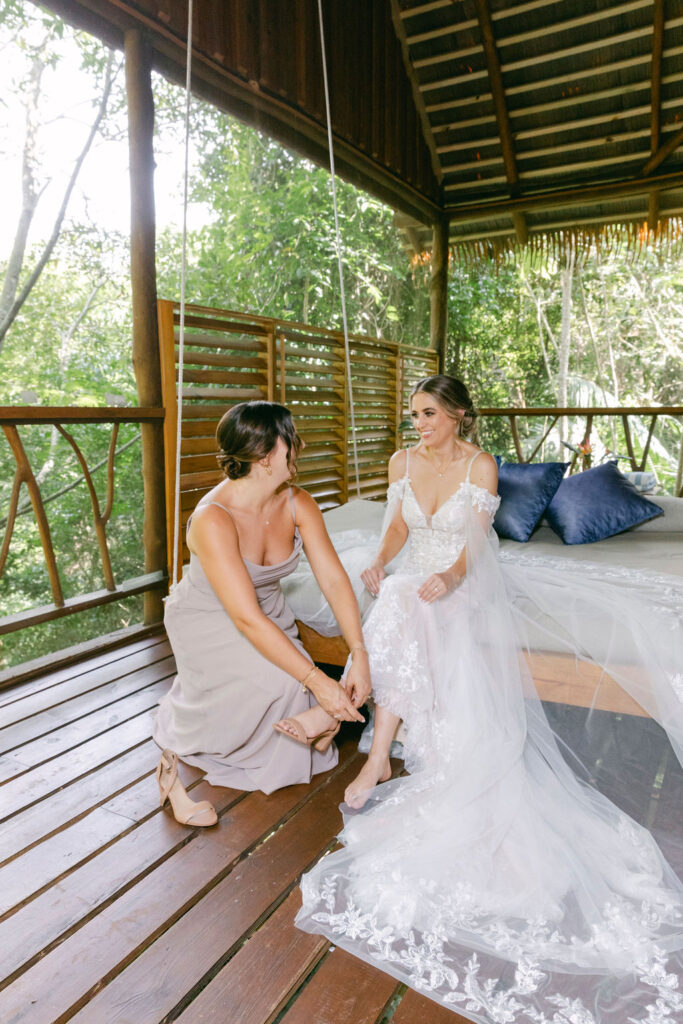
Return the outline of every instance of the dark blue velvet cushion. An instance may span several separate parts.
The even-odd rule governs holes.
[[[566,478],[557,491],[546,511],[546,519],[552,528],[566,544],[592,543],[604,539],[645,521],[662,515],[663,511],[659,506],[643,497],[618,469],[616,462],[609,462]]]
[[[494,520],[494,528],[500,537],[507,538],[521,542],[526,542],[561,484],[568,463],[540,463],[520,464],[503,462],[500,457],[495,456],[499,467],[498,490],[501,503]]]

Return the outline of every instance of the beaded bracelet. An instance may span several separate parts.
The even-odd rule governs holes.
[[[308,673],[300,682],[302,689],[303,693],[308,693],[308,688],[307,684],[314,674],[318,671],[317,666],[314,665]]]
[[[367,654],[368,653],[366,648],[361,641],[350,648],[350,653],[352,657],[356,651],[362,651]]]

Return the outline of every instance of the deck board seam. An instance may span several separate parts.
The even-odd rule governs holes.
[[[86,744],[105,735],[120,726],[127,724],[144,715],[148,715],[158,704],[158,699],[155,699],[153,703],[134,714],[120,720],[113,725],[92,734],[69,747],[63,749],[51,757],[47,757],[18,772],[11,776],[0,781],[0,788],[7,784],[25,776],[34,770],[41,768],[60,757],[71,753]],[[168,679],[170,675],[163,677],[146,687],[144,687],[138,692],[143,693],[145,689],[151,688]],[[20,750],[29,744],[23,744],[16,749]],[[5,818],[1,819],[1,821],[8,820]],[[29,804],[21,808],[25,809]],[[89,774],[86,771],[84,775]]]
[[[105,679],[88,688],[70,695],[62,700],[57,700],[53,703],[14,720],[0,727],[0,733],[5,729],[29,720],[33,717],[54,710],[67,704],[71,701],[84,697],[95,692],[99,689],[112,685],[130,675],[147,670],[165,660],[173,657],[169,644],[168,650],[152,661],[128,670],[117,676]],[[12,703],[20,704],[22,700],[27,700],[41,693],[47,693],[49,689],[63,686],[72,680],[63,680],[53,686],[34,693],[25,695],[17,701],[0,706],[0,714],[5,709],[11,707]]]
[[[243,849],[208,882],[182,905],[182,913],[177,912],[136,948],[134,955],[119,963],[109,980],[113,980],[123,969],[153,943],[238,866],[265,843],[267,836],[274,835],[279,829],[281,820],[288,821],[306,805],[312,798],[326,789],[337,775],[359,756],[357,752],[337,766],[326,779],[321,781],[276,822],[270,823],[265,831]],[[202,836],[202,829],[194,829],[177,844],[120,887],[44,947],[4,979],[0,979],[0,993],[29,970],[40,960],[113,904],[122,896],[196,838]],[[0,922],[13,915],[23,907],[95,858],[156,814],[164,813],[158,806],[151,813],[85,858],[70,870],[63,873],[0,918]],[[250,795],[243,792],[219,813],[221,818]],[[100,978],[96,992],[91,990],[85,1004],[106,984]],[[80,1004],[77,1009],[70,1008],[71,1013],[81,1009]]]
[[[5,755],[61,730],[76,723],[85,721],[88,717],[131,697],[141,693],[146,689],[168,679],[175,671],[175,666],[173,672],[165,674],[145,683],[138,688],[122,694],[112,700],[106,701],[71,719],[57,723],[45,731],[5,749],[0,749],[0,757]],[[5,729],[10,729],[22,722],[28,722],[31,718],[53,709],[49,708],[36,713],[16,722],[0,727],[0,743],[3,742],[2,734]],[[63,706],[86,695],[87,694],[78,694],[55,706]],[[95,690],[114,685],[119,680],[113,680],[88,692],[92,694]],[[154,667],[151,665],[134,671],[141,672]],[[158,665],[165,659],[160,659],[160,662],[153,663]]]

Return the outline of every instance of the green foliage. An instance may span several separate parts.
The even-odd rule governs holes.
[[[187,301],[340,328],[342,322],[330,174],[209,105],[192,100]],[[104,405],[137,402],[132,362],[128,240],[124,225],[106,229],[97,215],[104,202],[92,195],[67,217],[51,259],[7,335],[0,353],[0,404],[21,404],[29,390],[42,405]],[[572,280],[568,392],[584,404],[680,403],[680,320],[683,313],[683,270],[677,258],[645,251],[635,260],[626,252],[593,252],[575,272]],[[561,267],[523,257],[499,265],[451,266],[447,370],[465,378],[479,406],[556,405],[562,311]],[[424,345],[429,335],[428,266],[413,270],[390,209],[347,183],[336,182],[349,330]],[[48,426],[19,428],[44,497],[66,596],[102,588],[103,580],[87,490],[70,447]],[[16,0],[0,0],[0,48],[20,57],[11,94],[0,96],[0,107],[24,102],[31,62],[38,52],[53,77],[42,86],[58,93],[59,72],[81,75],[82,94],[95,107],[110,52],[98,40],[70,29],[52,13]],[[178,215],[162,218],[157,237],[158,292],[162,298],[179,298],[180,281],[184,92],[155,76],[157,204],[168,211],[171,197]],[[108,531],[115,578],[120,581],[143,572],[139,428],[131,424],[121,429],[116,467],[116,498]],[[141,618],[140,597],[6,636],[0,650],[0,668],[129,624]],[[32,512],[18,516],[0,594],[0,616],[51,601],[42,550]],[[681,438],[681,423],[663,418],[652,451],[663,484],[670,486]],[[126,97],[120,67],[97,143],[126,140]],[[111,428],[86,425],[73,429],[91,467],[105,459]],[[0,535],[14,476],[14,461],[5,443],[0,446]],[[508,426],[503,420],[483,423],[484,446],[513,457]],[[36,169],[38,183],[46,183],[70,156],[50,150]],[[28,246],[19,282],[21,287],[43,243]],[[520,424],[524,445],[533,446],[541,424]],[[608,428],[606,440],[623,452],[624,440],[619,423]],[[106,473],[102,467],[93,475],[103,505]],[[553,437],[543,452],[546,458],[560,455],[559,440]],[[645,437],[635,430],[636,447]],[[129,188],[121,179],[116,192]]]

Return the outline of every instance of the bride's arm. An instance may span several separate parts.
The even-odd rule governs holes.
[[[459,585],[467,573],[467,549],[464,548],[458,558],[449,568],[442,572],[431,574],[418,591],[418,596],[426,603],[430,603],[444,596]],[[473,464],[470,479],[471,483],[487,491],[493,496],[497,496],[498,468],[495,460],[490,454],[482,453]],[[492,520],[491,514],[484,509],[476,513],[484,532],[488,534]]]
[[[377,596],[380,584],[385,575],[385,567],[401,550],[405,544],[408,536],[408,528],[403,519],[400,503],[393,518],[383,537],[379,548],[370,566],[361,573],[361,580],[372,595]],[[405,449],[397,452],[391,457],[388,468],[388,477],[390,485],[403,477],[406,470],[406,454]]]

